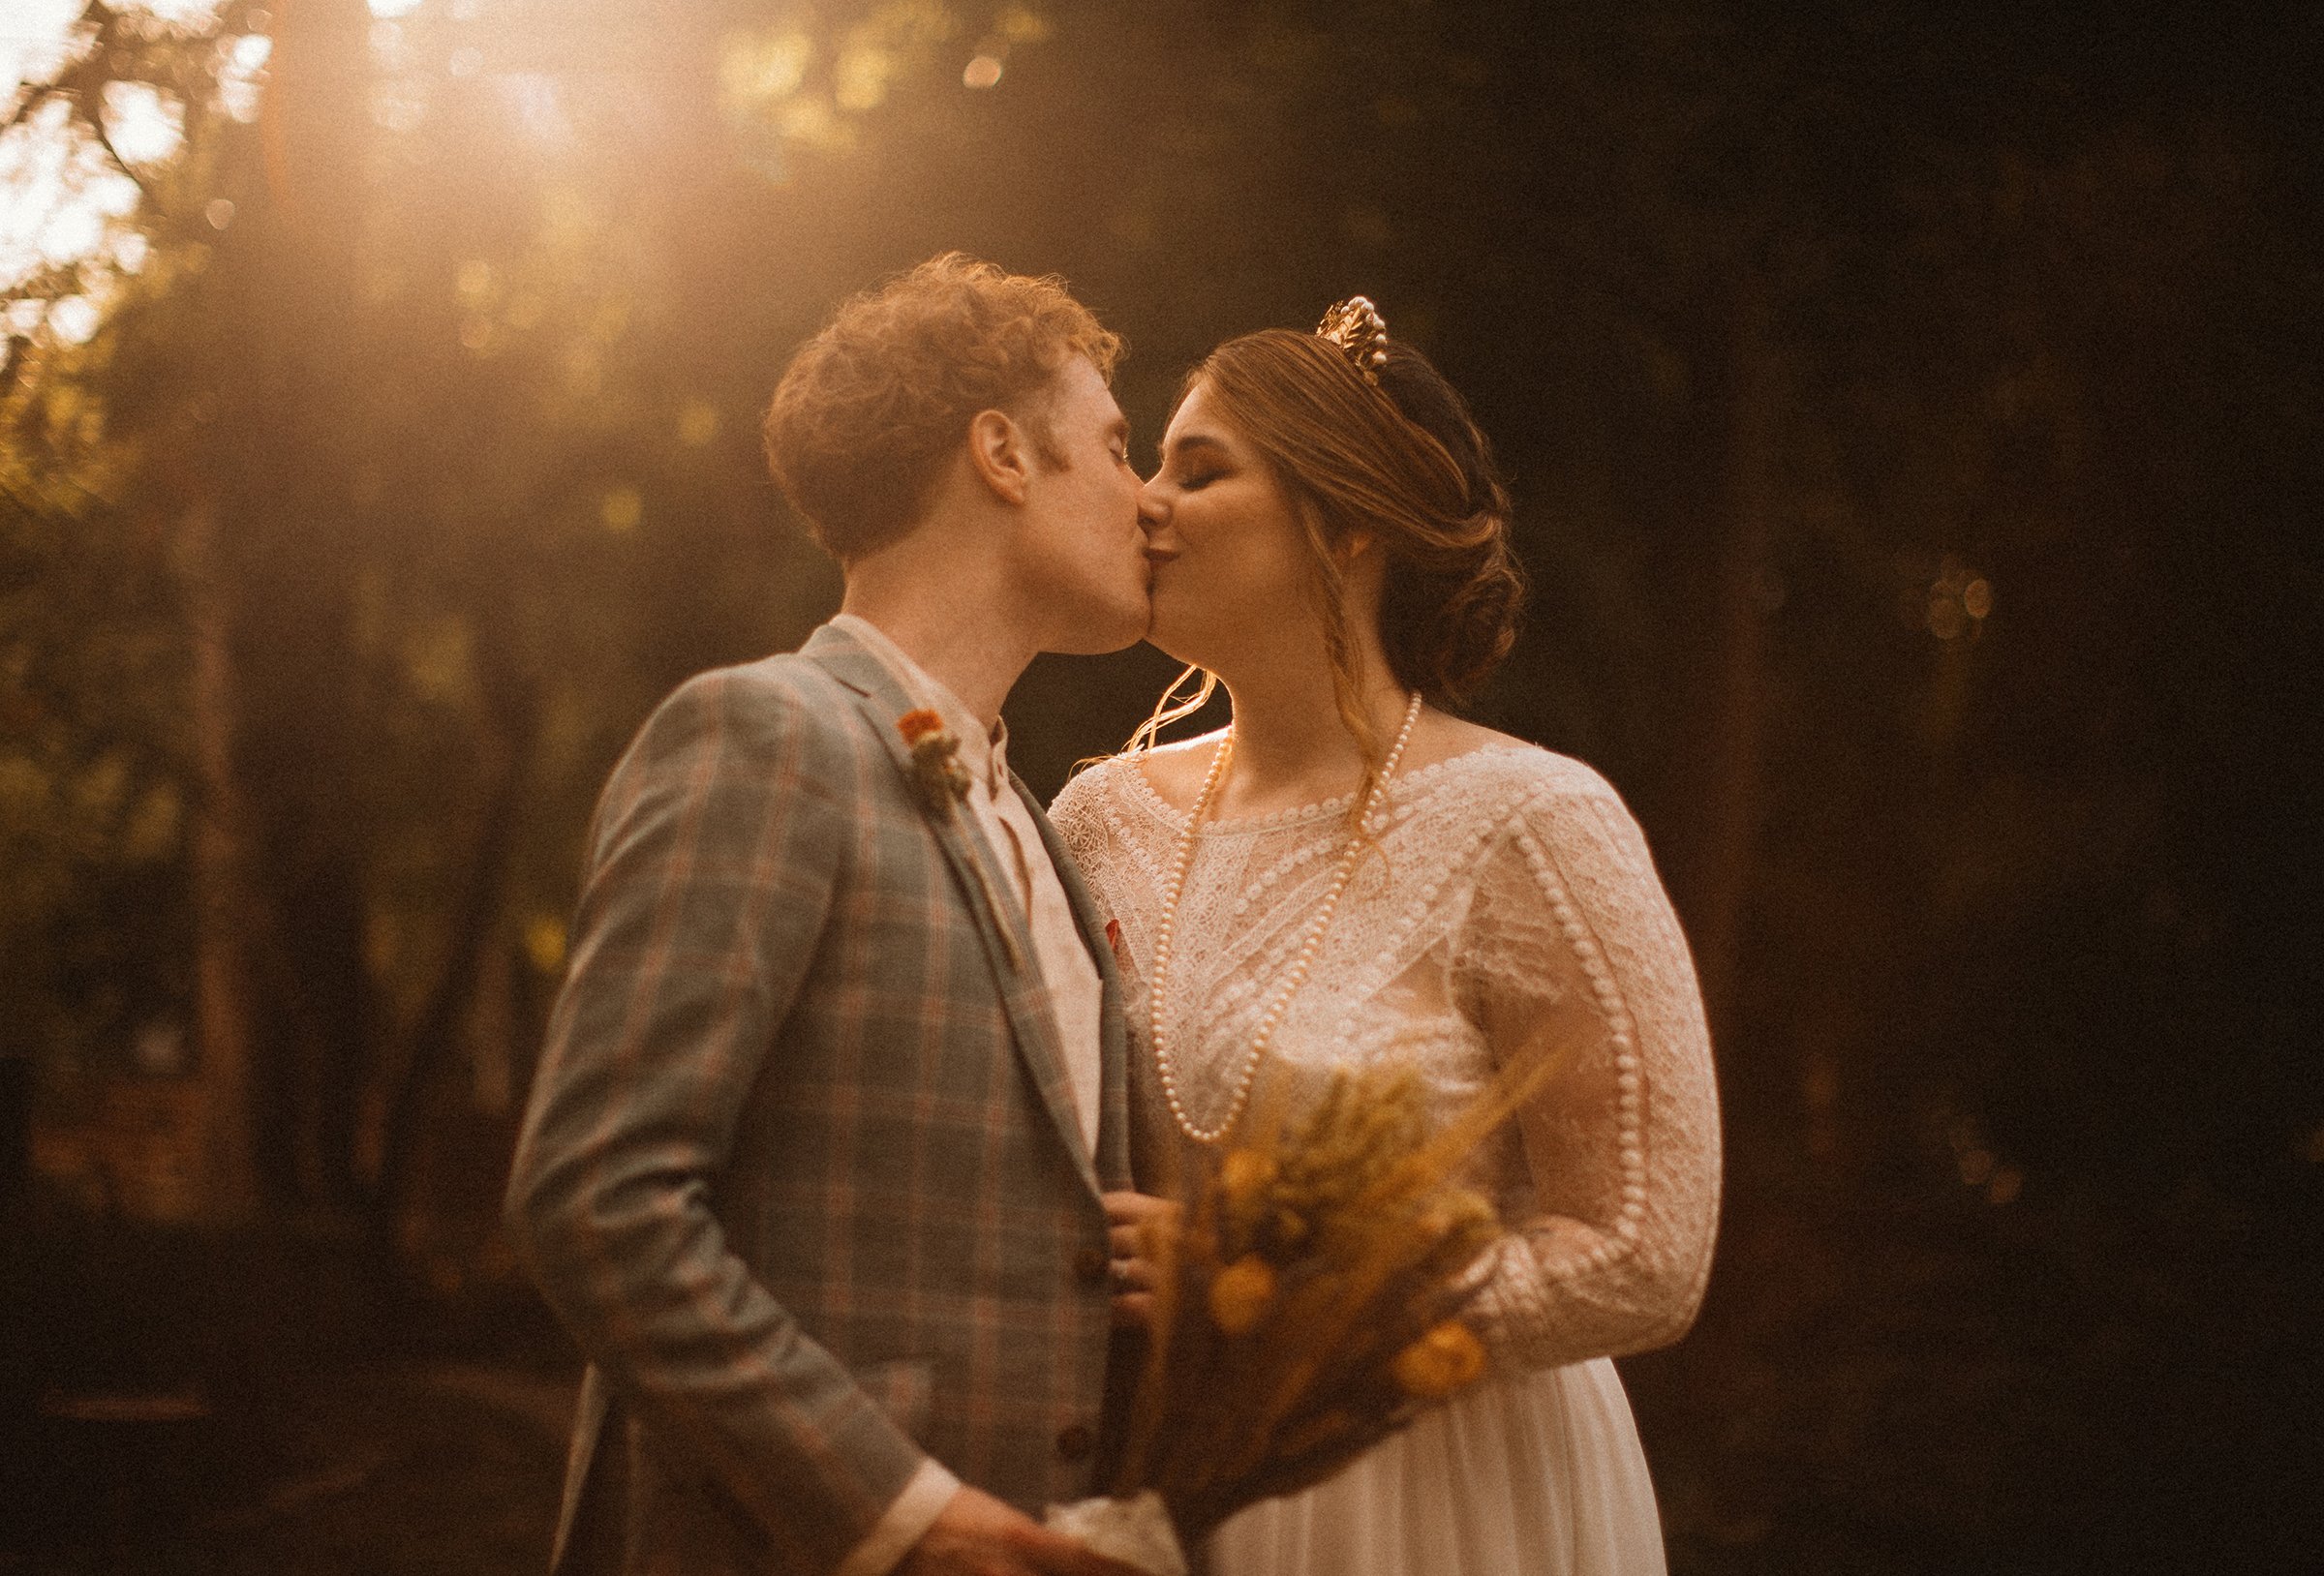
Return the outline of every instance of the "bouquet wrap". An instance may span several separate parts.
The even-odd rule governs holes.
[[[1099,1497],[1049,1508],[1045,1521],[1048,1529],[1078,1539],[1091,1551],[1134,1566],[1153,1576],[1187,1576],[1188,1565],[1169,1511],[1159,1494],[1148,1490],[1127,1498]]]

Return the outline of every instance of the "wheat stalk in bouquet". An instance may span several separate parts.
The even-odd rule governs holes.
[[[1067,1508],[1059,1523],[1126,1559],[1160,1540],[1151,1527],[1106,1547],[1107,1523],[1140,1506],[1147,1523],[1164,1512],[1179,1545],[1189,1548],[1239,1508],[1314,1484],[1483,1375],[1487,1360],[1477,1332],[1460,1317],[1480,1288],[1483,1260],[1503,1232],[1490,1202],[1455,1180],[1488,1135],[1553,1073],[1555,1058],[1525,1057],[1452,1121],[1432,1131],[1424,1083],[1409,1067],[1386,1066],[1337,1073],[1320,1102],[1298,1122],[1268,1121],[1215,1158],[1175,1229],[1153,1230],[1147,1253],[1160,1269],[1149,1350],[1109,1500]],[[1160,1573],[1183,1568],[1174,1548],[1145,1558]]]

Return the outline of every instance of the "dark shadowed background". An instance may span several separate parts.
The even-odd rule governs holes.
[[[597,785],[647,710],[689,672],[796,645],[838,591],[765,478],[754,420],[788,353],[843,294],[949,246],[1066,279],[1133,347],[1117,387],[1147,462],[1180,373],[1213,342],[1364,291],[1469,394],[1512,471],[1534,596],[1528,631],[1477,714],[1605,770],[1645,821],[1711,996],[1728,1130],[1727,1213],[1707,1307],[1685,1343],[1625,1363],[1679,1574],[2323,1569],[2324,1103],[2315,651],[2324,618],[2324,98],[2301,61],[2324,50],[2324,8],[1352,0],[1342,4],[896,0],[176,0],[164,15],[92,3],[17,91],[0,159],[0,202],[85,219],[6,288],[0,432],[0,1571],[521,1572],[543,1569],[574,1356],[515,1272],[494,1218]],[[1171,670],[1149,651],[1036,665],[1008,708],[1016,759],[1040,792],[1125,736]],[[8,0],[0,34],[50,33],[75,8]]]

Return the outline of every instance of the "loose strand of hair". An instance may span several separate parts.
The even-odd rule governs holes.
[[[1363,814],[1379,780],[1385,753],[1382,740],[1362,703],[1364,674],[1361,671],[1349,633],[1345,610],[1345,580],[1323,529],[1319,512],[1311,502],[1300,511],[1315,569],[1314,588],[1332,683],[1335,710],[1357,744],[1364,767],[1347,816],[1348,831],[1372,851],[1380,852],[1378,841]]]
[[[1158,744],[1160,731],[1170,724],[1201,710],[1214,694],[1218,686],[1218,677],[1195,664],[1190,664],[1178,674],[1165,689],[1153,712],[1133,733],[1120,753],[1141,755]],[[1179,688],[1198,674],[1202,682],[1190,697],[1178,698]]]

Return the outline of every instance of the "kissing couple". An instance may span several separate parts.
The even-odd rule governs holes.
[[[764,425],[774,477],[845,577],[842,610],[795,652],[695,677],[655,711],[611,775],[595,817],[569,960],[513,1166],[506,1220],[519,1253],[589,1360],[553,1565],[627,1576],[1121,1576],[1130,1569],[1038,1522],[1044,1506],[1084,1498],[1116,1429],[1157,1281],[1143,1231],[1264,1098],[1296,1110],[1342,1069],[1392,1062],[1418,1074],[1432,1108],[1454,1112],[1516,1058],[1552,1046],[1556,1068],[1464,1167],[1506,1222],[1468,1304],[1489,1376],[1319,1484],[1230,1519],[1196,1556],[1216,1576],[1636,1576],[1665,1569],[1653,1488],[1611,1357],[1678,1339],[1701,1300],[1718,1207],[1719,1132],[1707,1036],[1691,958],[1635,821],[1597,773],[1451,711],[1510,650],[1521,593],[1507,493],[1464,400],[1359,296],[1311,333],[1266,329],[1223,343],[1188,375],[1147,480],[1108,383],[1121,344],[1059,285],[947,254],[846,303],[783,374]],[[1037,652],[1106,653],[1144,638],[1230,692],[1228,727],[1165,744],[1151,723],[1044,808],[1008,768],[1001,703]]]

